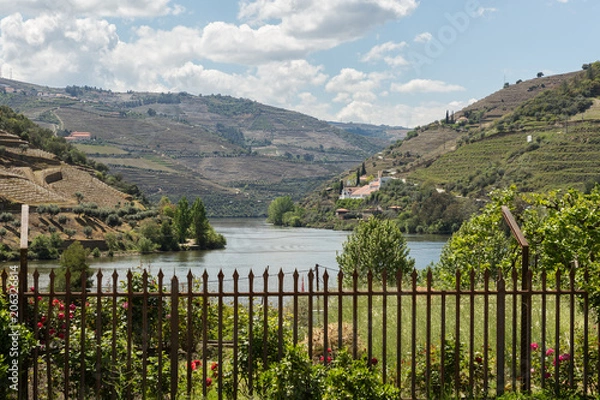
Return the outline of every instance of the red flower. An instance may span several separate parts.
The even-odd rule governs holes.
[[[330,356],[327,357],[327,361],[329,364],[332,360],[332,357]]]
[[[43,323],[42,322],[38,322],[37,325],[37,326],[40,330],[43,326]]]
[[[65,318],[65,314],[63,312],[59,312],[57,316],[59,320],[60,319],[64,319]]]
[[[535,351],[538,350],[539,346],[538,343],[534,342],[532,344],[531,342],[530,348],[531,346],[531,350]]]
[[[371,360],[371,364],[373,365],[377,365],[378,361],[379,360],[375,357],[374,356]]]
[[[64,304],[60,303],[59,307],[59,311],[60,309],[61,311],[65,309]]]
[[[77,307],[76,305],[72,303],[69,307],[71,311],[75,311]]]
[[[212,382],[212,379],[209,377],[207,377],[206,380],[206,385],[207,387],[211,386]]]
[[[191,362],[191,369],[193,370],[197,370],[198,367],[202,364],[200,360],[196,359],[192,361]]]
[[[58,305],[60,304],[60,300],[56,299],[53,299],[52,304],[54,306]]]
[[[218,366],[218,363],[217,362],[213,362],[210,367],[210,368],[213,372]]]
[[[328,353],[331,353],[332,351],[331,347],[330,349],[329,347],[327,350]]]
[[[550,355],[554,354],[554,350],[552,348],[548,348],[546,351],[546,356],[550,356]]]

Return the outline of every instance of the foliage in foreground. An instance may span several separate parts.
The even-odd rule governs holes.
[[[488,268],[495,277],[501,270],[505,275],[511,273],[514,265],[519,265],[521,258],[521,250],[503,219],[501,207],[506,206],[510,209],[529,244],[529,257],[534,278],[544,271],[551,277],[558,273],[566,277],[572,265],[576,265],[576,280],[580,286],[590,292],[590,298],[595,307],[600,307],[600,261],[596,256],[600,251],[600,214],[597,210],[600,203],[600,186],[596,186],[588,193],[575,190],[557,191],[541,194],[517,193],[515,187],[492,193],[492,201],[477,215],[464,224],[443,249],[436,273],[441,282],[452,284],[457,270],[464,274],[474,271],[480,280],[484,271]]]
[[[408,257],[409,252],[406,241],[398,226],[394,221],[378,219],[373,217],[366,221],[360,222],[343,245],[342,253],[337,255],[336,259],[342,271],[347,279],[352,279],[352,274],[356,271],[361,281],[365,281],[370,271],[376,280],[380,280],[385,272],[390,282],[393,282],[398,270],[407,275],[414,267],[414,259]]]

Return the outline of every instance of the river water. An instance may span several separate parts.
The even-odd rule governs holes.
[[[230,279],[235,269],[243,277],[247,277],[251,269],[256,276],[261,276],[268,267],[270,274],[276,274],[281,270],[287,275],[296,270],[302,274],[317,266],[334,274],[338,269],[335,255],[342,250],[343,244],[350,232],[305,228],[287,228],[275,227],[266,223],[264,219],[215,219],[210,221],[215,230],[225,236],[227,243],[226,249],[206,251],[189,251],[125,256],[90,260],[91,269],[95,271],[101,268],[105,276],[116,270],[120,277],[125,277],[125,272],[130,269],[143,268],[155,275],[161,269],[167,278],[177,275],[182,281],[190,270],[196,277],[207,271],[211,281],[215,281],[219,271],[223,271],[225,277]],[[440,252],[449,237],[433,235],[406,235],[407,243],[410,250],[409,256],[415,259],[416,269],[422,269],[439,260]],[[58,266],[57,262],[31,261],[28,266],[30,271],[36,268],[43,272]]]

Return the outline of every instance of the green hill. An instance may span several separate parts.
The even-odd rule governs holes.
[[[349,206],[338,200],[340,185],[354,184],[356,171],[364,168],[363,178],[376,177],[380,173],[397,179],[392,188],[385,188],[360,202],[355,202],[351,215],[359,215],[374,208],[406,223],[407,231],[447,232],[458,225],[460,217],[454,208],[475,209],[478,200],[485,200],[490,191],[515,185],[519,191],[543,191],[568,188],[587,190],[600,181],[600,63],[585,64],[581,71],[547,77],[542,77],[510,85],[456,113],[453,120],[444,118],[408,132],[406,138],[366,159],[328,183],[329,190],[321,190],[310,195],[303,204],[306,209],[307,223],[314,225],[341,225],[334,215],[335,208]]]

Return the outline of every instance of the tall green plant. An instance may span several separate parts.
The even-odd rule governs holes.
[[[396,223],[390,220],[382,220],[375,218],[371,218],[367,221],[361,222],[354,230],[343,245],[342,253],[337,255],[336,259],[347,280],[351,279],[354,271],[358,273],[360,279],[364,280],[370,271],[376,279],[380,279],[385,271],[390,281],[394,281],[397,272],[409,273],[414,267],[414,259],[410,258],[406,240]]]

